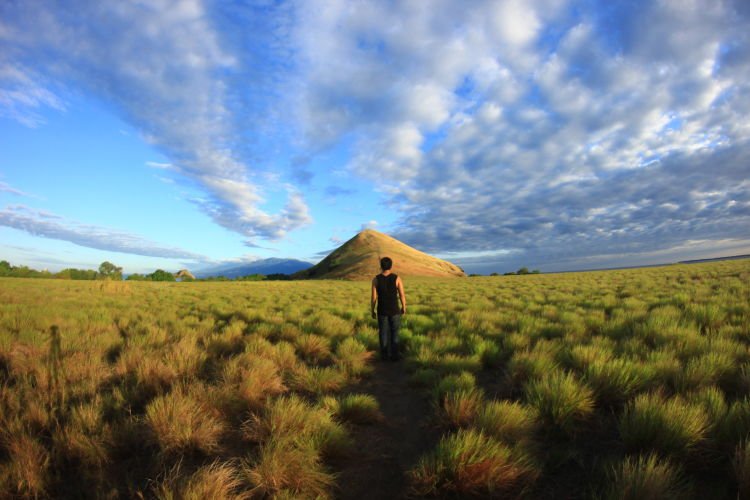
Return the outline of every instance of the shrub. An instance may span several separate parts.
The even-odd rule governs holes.
[[[593,414],[594,402],[593,394],[590,388],[580,382],[572,374],[559,371],[555,371],[544,378],[533,380],[525,386],[525,394],[527,402],[537,410],[540,417],[545,425],[561,430],[565,433],[572,433],[579,421]]]
[[[617,500],[680,500],[690,496],[680,470],[667,461],[660,459],[655,455],[651,454],[646,456],[628,457],[622,460],[609,474],[609,489],[606,495],[606,499]]]
[[[657,393],[639,395],[621,416],[619,427],[622,439],[627,449],[634,452],[647,451],[654,451],[667,455],[685,455],[704,439],[709,423],[708,417],[704,409],[700,404],[690,403],[679,397],[666,399]]]
[[[461,496],[473,495],[494,497],[519,495],[525,487],[537,477],[539,473],[530,458],[519,449],[513,449],[477,431],[471,430],[461,430],[442,439],[434,451],[421,459],[416,467],[410,473],[413,493],[417,495],[438,495],[453,494]]]

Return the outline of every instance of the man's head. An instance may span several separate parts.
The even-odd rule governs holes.
[[[391,269],[392,267],[392,259],[388,257],[384,257],[380,259],[380,264],[381,270],[386,271]]]

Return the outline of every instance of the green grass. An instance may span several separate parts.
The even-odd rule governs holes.
[[[612,469],[608,478],[609,486],[605,498],[609,500],[679,500],[691,497],[690,491],[679,469],[667,461],[653,454],[644,456],[627,457]]]
[[[460,496],[500,497],[512,497],[520,494],[537,476],[539,472],[532,460],[520,449],[514,449],[479,432],[471,430],[460,430],[455,434],[451,434],[441,440],[434,451],[423,459],[411,472],[412,490],[415,495],[435,495],[456,494]]]
[[[556,370],[544,377],[530,381],[525,388],[525,398],[528,404],[536,409],[540,417],[549,428],[560,430],[567,434],[573,434],[583,422],[593,414],[594,406],[594,399],[593,392],[590,388],[570,374]]]
[[[703,405],[689,402],[678,396],[666,398],[659,394],[654,393],[638,396],[622,415],[619,428],[623,442],[629,451],[653,451],[666,456],[675,455],[684,457],[705,439],[710,423],[708,414]]]
[[[264,497],[303,498],[336,496],[340,472],[359,457],[362,433],[388,436],[388,425],[403,425],[404,432],[439,433],[411,472],[413,493],[436,496],[587,497],[593,492],[620,498],[668,498],[708,490],[721,483],[728,499],[750,495],[748,440],[750,435],[750,260],[741,260],[685,266],[549,275],[405,280],[410,304],[402,335],[403,368],[389,365],[385,369],[404,370],[397,391],[403,397],[427,400],[428,411],[413,421],[399,423],[398,409],[362,389],[374,381],[378,342],[375,323],[369,318],[367,282],[114,283],[0,278],[0,498],[92,497],[225,498]]]

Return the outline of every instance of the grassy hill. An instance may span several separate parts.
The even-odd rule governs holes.
[[[312,268],[296,273],[297,278],[365,280],[370,279],[380,271],[379,258],[387,256],[394,260],[393,272],[406,277],[415,276],[438,277],[462,277],[466,275],[461,268],[447,261],[437,258],[415,249],[389,236],[374,230],[368,229],[361,232],[334,251]]]

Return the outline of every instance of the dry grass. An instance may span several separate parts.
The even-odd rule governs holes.
[[[245,500],[252,498],[248,491],[243,491],[245,484],[240,470],[233,463],[222,463],[217,461],[209,465],[201,467],[191,475],[184,474],[179,465],[174,468],[166,475],[165,479],[153,488],[153,497],[159,500]]]
[[[328,498],[335,481],[335,477],[323,468],[319,455],[313,447],[297,446],[285,439],[272,439],[262,445],[255,460],[247,460],[243,462],[242,471],[244,477],[251,487],[250,494],[259,498],[267,497],[290,496],[294,498]]]
[[[185,390],[179,389],[166,395],[158,397],[151,402],[146,409],[145,420],[151,431],[152,437],[164,454],[180,454],[198,451],[208,455],[219,451],[221,437],[225,430],[225,425],[216,413],[204,403]]]

